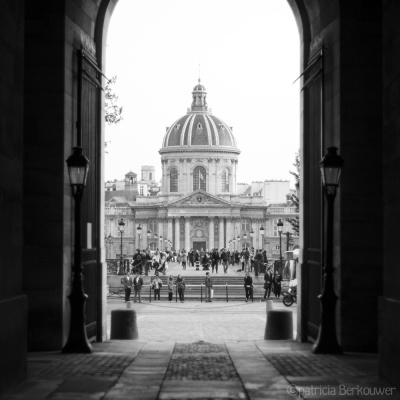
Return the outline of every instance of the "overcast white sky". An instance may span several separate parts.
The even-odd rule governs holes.
[[[157,180],[161,178],[161,165],[159,151],[166,130],[175,120],[184,115],[191,104],[193,87],[197,84],[200,63],[202,85],[206,87],[208,105],[214,114],[232,127],[240,150],[238,169],[238,182],[249,182],[270,179],[292,180],[288,170],[293,170],[294,155],[299,148],[299,83],[293,84],[300,72],[298,31],[292,12],[285,0],[119,0],[111,21],[107,43],[107,57],[106,76],[111,77],[117,75],[116,93],[119,97],[119,103],[124,107],[123,120],[118,125],[106,128],[106,140],[111,141],[106,158],[106,180],[121,179],[130,169],[140,175],[140,166],[145,165],[155,165]]]

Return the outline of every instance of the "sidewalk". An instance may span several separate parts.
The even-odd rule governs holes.
[[[379,379],[377,375],[377,359],[375,355],[348,354],[341,356],[313,355],[310,350],[311,345],[288,341],[225,342],[196,342],[192,343],[129,341],[111,341],[94,344],[94,352],[89,355],[63,355],[59,353],[30,353],[29,361],[28,380],[0,399],[5,400],[80,399],[129,400],[223,399],[279,400],[285,399],[400,399],[400,394],[394,390],[390,384]],[[379,391],[386,391],[386,395],[379,395]]]

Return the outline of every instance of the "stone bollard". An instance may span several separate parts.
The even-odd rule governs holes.
[[[267,318],[264,339],[267,340],[282,340],[293,339],[293,328],[292,311],[288,310],[271,310],[267,312]]]
[[[128,301],[127,303],[126,301],[126,308],[129,309],[133,308],[133,302],[132,301]]]
[[[111,340],[115,339],[120,340],[135,339],[139,339],[137,324],[136,311],[132,309],[119,309],[111,311]]]
[[[266,303],[266,309],[267,313],[272,310],[273,310],[273,301],[271,300],[267,300]]]

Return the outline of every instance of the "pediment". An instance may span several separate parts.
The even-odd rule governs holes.
[[[231,207],[230,203],[217,197],[205,192],[201,190],[198,190],[178,200],[176,200],[167,205],[170,207]]]

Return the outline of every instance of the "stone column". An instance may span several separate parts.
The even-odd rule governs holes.
[[[175,239],[174,248],[176,251],[180,250],[180,218],[178,217],[179,218],[175,218]]]
[[[210,251],[215,247],[214,240],[214,217],[209,217],[209,242],[208,247]]]
[[[219,249],[225,247],[224,244],[224,220],[223,218],[219,218]]]
[[[173,237],[173,230],[172,221],[172,217],[168,217],[168,225],[167,236],[163,239],[168,239],[172,241]],[[165,241],[164,242],[165,244]]]
[[[160,239],[160,234],[162,237],[162,243],[158,238],[158,244],[157,246],[160,250],[164,248],[163,244],[164,238],[164,223],[163,218],[159,218],[158,221],[158,234]]]
[[[148,244],[147,235],[148,226],[148,222],[147,219],[145,220],[143,220],[142,227],[142,234],[141,247],[142,249],[146,249]]]
[[[185,217],[185,249],[187,253],[190,249],[191,248],[190,243],[190,217]]]
[[[226,244],[228,247],[229,241],[233,238],[232,231],[232,220],[230,217],[226,219],[227,223],[226,224]]]

